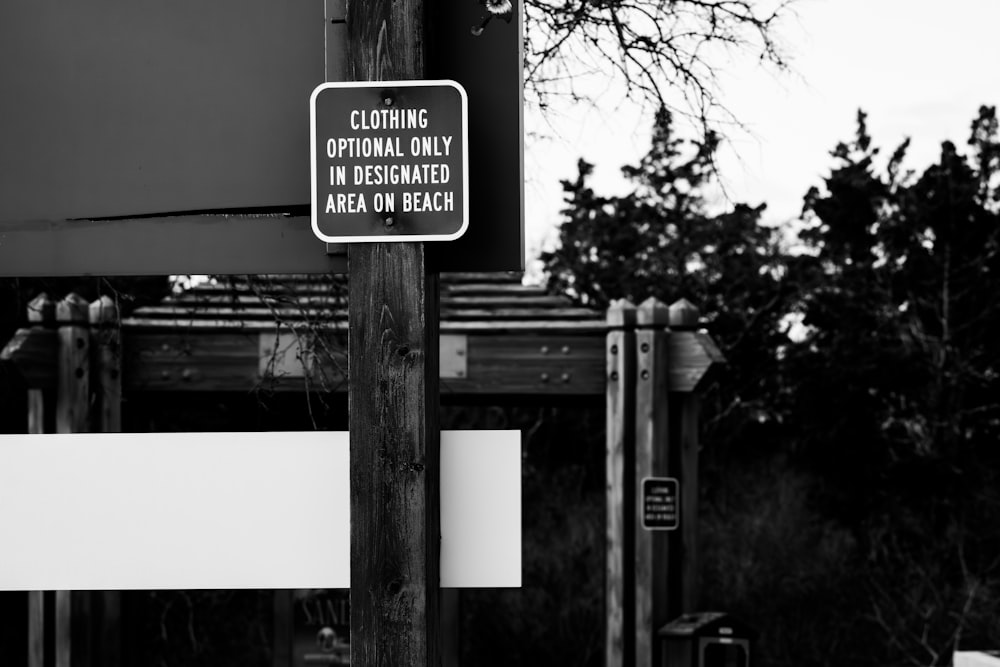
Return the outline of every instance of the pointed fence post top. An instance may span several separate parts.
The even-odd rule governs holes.
[[[119,309],[116,301],[107,295],[104,295],[94,301],[89,306],[89,319],[91,324],[113,326],[119,321]]]
[[[56,304],[56,314],[57,320],[61,323],[68,323],[87,322],[89,318],[89,305],[82,297],[75,293],[71,292]]]
[[[41,323],[54,321],[55,315],[55,303],[46,292],[42,292],[35,297],[28,303],[27,310],[27,318],[30,323]]]
[[[637,315],[637,326],[649,328],[656,328],[667,327],[670,323],[670,312],[668,307],[661,301],[655,297],[651,296],[645,300],[638,306]]]
[[[681,298],[673,303],[669,308],[669,323],[672,328],[689,330],[698,328],[700,321],[700,310],[692,303],[685,298]]]
[[[630,329],[635,327],[636,321],[636,306],[627,299],[615,299],[610,302],[606,312],[606,320],[609,328],[624,329]]]

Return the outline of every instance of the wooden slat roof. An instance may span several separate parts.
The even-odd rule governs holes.
[[[166,298],[158,304],[139,308],[122,321],[126,329],[161,330],[195,329],[200,331],[221,330],[273,331],[278,326],[293,329],[303,327],[344,328],[347,316],[347,283],[342,275],[264,275],[220,278],[191,287]],[[440,328],[443,333],[497,332],[501,331],[580,334],[603,333],[606,328],[604,312],[574,306],[567,297],[548,294],[543,287],[523,284],[521,273],[447,273],[441,275]]]

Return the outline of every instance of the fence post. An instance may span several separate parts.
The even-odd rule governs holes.
[[[45,591],[29,591],[28,596],[28,667],[45,667],[46,642],[45,637]],[[28,427],[28,434],[41,434],[54,431],[54,416],[51,390],[29,387],[27,391]],[[41,293],[29,302],[27,309],[27,320],[34,327],[50,327],[54,325],[55,317],[55,304],[46,293]]]
[[[118,305],[106,294],[89,305],[89,319],[91,326],[91,346],[92,350],[90,362],[92,366],[91,379],[95,383],[94,392],[96,406],[94,431],[108,433],[121,432],[121,412],[122,390],[121,365],[122,360]]]
[[[676,418],[674,442],[680,457],[678,476],[680,484],[680,529],[678,549],[679,565],[680,613],[694,612],[697,608],[699,591],[698,517],[699,486],[698,482],[699,442],[699,399],[696,380],[693,384],[678,389],[672,396]],[[698,328],[700,314],[697,308],[686,300],[682,299],[670,305],[669,322],[673,336],[679,337]]]
[[[677,609],[671,598],[667,569],[671,533],[663,530],[649,530],[643,526],[643,479],[650,477],[669,477],[674,471],[670,459],[669,426],[669,360],[668,339],[669,308],[658,299],[651,297],[639,305],[636,316],[636,390],[634,490],[632,494],[633,511],[635,583],[635,666],[640,667],[660,667],[660,651],[656,636],[658,629],[676,615]]]
[[[95,431],[105,433],[118,433],[122,431],[121,418],[122,384],[121,369],[122,363],[119,309],[114,300],[105,294],[89,305],[89,319],[91,327],[91,379],[94,385],[92,393],[95,399],[95,409],[92,413]],[[92,639],[94,646],[93,658],[103,667],[119,667],[121,663],[121,595],[119,591],[94,591],[91,596],[96,625]],[[85,591],[76,595],[88,595]]]
[[[88,305],[78,294],[71,293],[56,304],[56,317],[58,328],[58,364],[56,398],[56,433],[80,433],[89,431],[90,341],[88,322],[89,318]]]
[[[633,558],[632,540],[634,532],[631,500],[635,483],[631,475],[634,463],[635,415],[635,333],[636,309],[631,302],[624,299],[611,302],[607,312],[606,363],[606,496],[605,667],[625,667],[634,663],[634,571],[630,564]]]
[[[56,398],[56,433],[80,433],[89,431],[90,391],[90,334],[88,325],[89,315],[87,302],[75,293],[71,293],[56,304],[58,355]],[[89,635],[90,601],[87,592],[55,591],[55,667],[89,667],[90,640]]]

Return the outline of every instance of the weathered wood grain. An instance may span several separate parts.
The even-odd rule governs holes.
[[[443,321],[439,327],[442,333],[494,332],[541,333],[596,334],[602,339],[606,331],[606,325],[600,320],[563,321],[533,320],[490,321],[486,320],[468,321]],[[161,331],[172,330],[178,335],[183,336],[189,332],[235,331],[250,332],[273,331],[278,325],[274,320],[210,319],[167,319],[161,320],[137,317],[130,317],[123,320],[123,326],[131,330]],[[323,330],[346,331],[345,323],[336,321],[309,324],[311,328]],[[287,322],[282,325],[288,326]]]
[[[633,557],[632,543],[634,530],[631,499],[634,482],[630,473],[634,460],[635,422],[633,418],[635,407],[635,306],[625,300],[612,302],[607,315],[610,328],[606,338],[606,493],[605,658],[605,667],[624,667],[634,662],[634,645],[632,639],[634,624],[634,608],[632,600],[635,581],[631,561]]]
[[[680,501],[680,534],[677,542],[679,563],[676,574],[678,578],[680,614],[697,610],[700,587],[698,538],[699,460],[699,397],[697,390],[713,367],[725,361],[711,337],[697,331],[700,321],[700,310],[684,298],[670,305],[671,347],[672,401],[675,405],[675,448],[679,455]]]
[[[108,433],[121,432],[122,369],[121,340],[119,322],[119,309],[114,300],[107,296],[103,296],[89,305],[89,319],[91,327],[91,374],[96,406],[94,425],[96,431]]]
[[[61,433],[75,433],[88,432],[90,424],[89,405],[90,371],[90,336],[88,303],[75,293],[71,293],[56,304],[56,317],[58,325],[58,368],[56,394],[56,432]]]
[[[94,406],[92,427],[95,431],[106,433],[120,433],[122,428],[122,367],[120,313],[117,303],[106,294],[90,304],[88,312],[91,329],[91,376]],[[119,667],[121,663],[121,591],[106,590],[89,592],[81,591],[75,595],[91,595],[93,606],[91,631],[92,635],[94,660],[104,667]]]
[[[204,293],[186,292],[164,299],[159,306],[145,306],[141,312],[145,317],[158,312],[160,307],[169,312],[169,307],[230,307],[237,313],[245,312],[244,306],[254,307],[262,303],[282,307],[340,309],[346,307],[346,295],[330,294],[314,294],[304,288],[301,293],[283,291],[277,292],[263,291],[251,294],[240,290],[230,291],[213,291]],[[562,296],[529,294],[522,295],[506,291],[481,295],[454,294],[442,288],[441,307],[472,307],[484,309],[497,308],[523,308],[544,309],[568,307],[570,301]],[[548,316],[548,310],[533,310],[533,316]],[[592,318],[597,316],[596,311],[586,310]]]
[[[632,496],[634,505],[635,555],[635,667],[658,667],[661,663],[656,631],[672,618],[668,604],[669,596],[666,564],[670,532],[645,530],[642,525],[642,479],[649,476],[662,477],[673,476],[669,458],[669,396],[668,308],[653,297],[641,303],[637,311],[636,348],[636,385],[634,490]]]
[[[36,379],[34,384],[28,384],[28,434],[39,434],[54,430],[54,395],[56,356],[56,340],[55,331],[40,329],[42,325],[51,327],[55,318],[55,304],[46,293],[41,293],[30,302],[28,307],[27,318],[34,326],[31,330],[45,333],[44,351],[39,358],[30,361],[34,355],[27,355],[29,367],[47,366],[48,388],[40,388],[41,383]],[[45,625],[45,606],[46,596],[43,591],[28,591],[28,667],[47,667],[46,658]],[[6,355],[10,345],[0,355]],[[19,344],[15,349],[21,349]]]
[[[281,392],[307,390],[303,369],[270,363],[269,357],[262,360],[261,354],[273,348],[274,327],[264,332],[192,332],[187,334],[126,332],[123,378],[125,391],[223,391],[246,392],[258,389]],[[508,335],[492,333],[467,335],[467,374],[465,378],[443,380],[440,389],[441,395],[500,395],[601,396],[605,391],[604,344],[595,336],[552,335]],[[311,391],[346,391],[347,357],[337,337],[333,334],[313,356],[307,388]]]
[[[438,382],[438,313],[439,283],[437,275],[428,273],[424,245],[409,243],[386,244],[351,244],[348,249],[350,329],[349,340],[349,402],[351,445],[351,662],[358,667],[439,666],[441,662],[439,575],[440,560]],[[407,80],[424,78],[424,0],[377,0],[347,5],[347,76],[354,81]]]
[[[438,476],[439,438],[437,427],[437,348],[434,276],[427,276],[422,246],[411,244],[369,244],[350,247],[351,293],[351,327],[349,338],[351,459],[352,665],[440,665],[438,581],[440,528]]]

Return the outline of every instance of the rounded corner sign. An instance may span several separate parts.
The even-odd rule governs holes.
[[[310,97],[311,215],[313,232],[323,241],[343,243],[409,241],[444,241],[458,239],[468,227],[468,103],[465,91],[459,83],[448,80],[343,82],[321,84]]]

